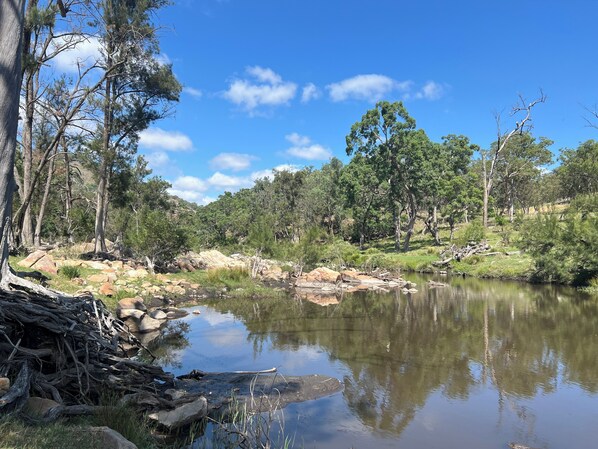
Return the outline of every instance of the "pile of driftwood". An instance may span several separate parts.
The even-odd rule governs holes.
[[[42,397],[50,398],[64,405],[63,414],[87,413],[89,405],[97,404],[103,393],[123,394],[145,392],[153,395],[173,382],[172,375],[164,372],[160,367],[128,359],[125,352],[133,346],[140,346],[139,341],[129,333],[125,325],[110,314],[102,302],[90,296],[62,297],[50,298],[44,295],[19,291],[8,292],[0,290],[0,377],[14,378],[12,388],[0,398],[0,414],[20,409],[32,391]]]
[[[477,254],[486,255],[498,254],[496,253],[485,253],[491,248],[486,241],[478,242],[471,242],[464,246],[459,247],[454,244],[444,250],[441,254],[442,260],[433,263],[433,265],[441,267],[448,265],[452,260],[459,261]]]

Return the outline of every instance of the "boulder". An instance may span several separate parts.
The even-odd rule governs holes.
[[[182,405],[172,410],[163,410],[149,415],[148,418],[154,421],[160,425],[170,430],[177,429],[197,421],[207,416],[207,402],[204,397],[200,397],[193,401]]]
[[[181,269],[185,269],[192,272],[191,268],[196,269],[227,268],[247,268],[247,262],[228,257],[216,250],[209,250],[198,253],[190,252],[178,258],[176,263]]]
[[[36,397],[29,397],[24,405],[23,412],[24,414],[32,418],[37,419],[45,417],[48,412],[52,409],[61,405],[58,402],[48,399]]]
[[[149,275],[148,271],[142,268],[138,269],[132,269],[125,272],[125,275],[130,278],[140,278],[145,277]]]
[[[144,333],[149,333],[158,330],[161,326],[162,322],[159,320],[153,318],[146,314],[144,315],[139,324],[139,332]]]
[[[119,301],[117,307],[117,311],[120,309],[137,309],[143,311],[147,311],[143,298],[137,297],[131,297],[129,298],[124,298]]]
[[[310,288],[321,289],[331,285],[336,285],[341,279],[341,274],[338,272],[325,267],[319,267],[308,273],[302,274],[296,282],[295,286],[298,288]]]
[[[108,276],[104,273],[97,273],[99,274],[94,274],[87,277],[88,282],[101,283],[105,283],[109,281],[109,280]]]
[[[99,427],[91,427],[85,430],[90,434],[90,439],[103,449],[137,449],[136,445],[125,438],[118,432],[106,426],[101,426]]]
[[[139,332],[138,321],[132,318],[129,318],[124,321],[124,323],[127,327],[130,333],[137,333]]]
[[[141,320],[141,319],[145,313],[144,311],[137,309],[117,309],[117,315],[119,319],[123,320],[129,318],[133,318],[137,320]]]
[[[164,311],[160,310],[155,310],[149,313],[150,317],[156,320],[164,320],[168,319],[168,317],[166,313]]]
[[[277,266],[273,266],[262,270],[261,274],[262,280],[268,281],[281,282],[287,280],[288,276],[288,273],[283,271],[281,267]]]
[[[53,274],[58,274],[58,268],[51,255],[41,250],[37,250],[29,255],[24,259],[18,263],[20,266]]]
[[[166,310],[167,318],[170,319],[175,319],[182,318],[190,314],[186,311],[181,309],[178,309],[174,307],[171,307]]]
[[[107,264],[102,262],[96,261],[85,261],[84,264],[89,268],[99,270],[105,270],[110,268],[111,267]]]

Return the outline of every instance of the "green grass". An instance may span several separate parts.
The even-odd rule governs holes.
[[[70,425],[64,421],[59,421],[48,425],[38,426],[28,426],[16,418],[10,417],[5,417],[0,420],[0,449],[102,449],[99,443],[92,441],[88,433],[83,432],[83,426],[77,425]]]

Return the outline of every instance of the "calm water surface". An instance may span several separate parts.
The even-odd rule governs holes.
[[[345,448],[506,449],[509,441],[540,448],[598,448],[598,303],[564,288],[482,280],[453,278],[442,279],[452,287],[429,289],[424,278],[410,276],[418,285],[419,292],[408,296],[399,292],[344,295],[340,302],[323,307],[304,299],[272,300],[217,300],[198,307],[202,315],[191,315],[184,320],[189,323],[188,344],[163,348],[161,362],[177,374],[196,369],[208,371],[256,370],[277,367],[282,374],[322,374],[338,377],[344,384],[344,391],[328,398],[290,406],[285,410],[286,432],[295,436],[296,446],[307,448]]]

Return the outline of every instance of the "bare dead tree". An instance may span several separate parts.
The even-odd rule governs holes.
[[[519,95],[518,103],[511,110],[510,116],[514,118],[520,118],[509,131],[503,132],[501,125],[501,114],[496,112],[495,117],[497,128],[497,139],[495,144],[491,150],[487,151],[481,151],[483,175],[483,226],[488,227],[488,216],[489,198],[493,188],[496,174],[496,166],[501,154],[512,137],[517,134],[521,134],[530,130],[532,126],[532,110],[537,104],[546,102],[546,97],[541,89],[539,96],[531,102],[527,102],[523,96]]]

